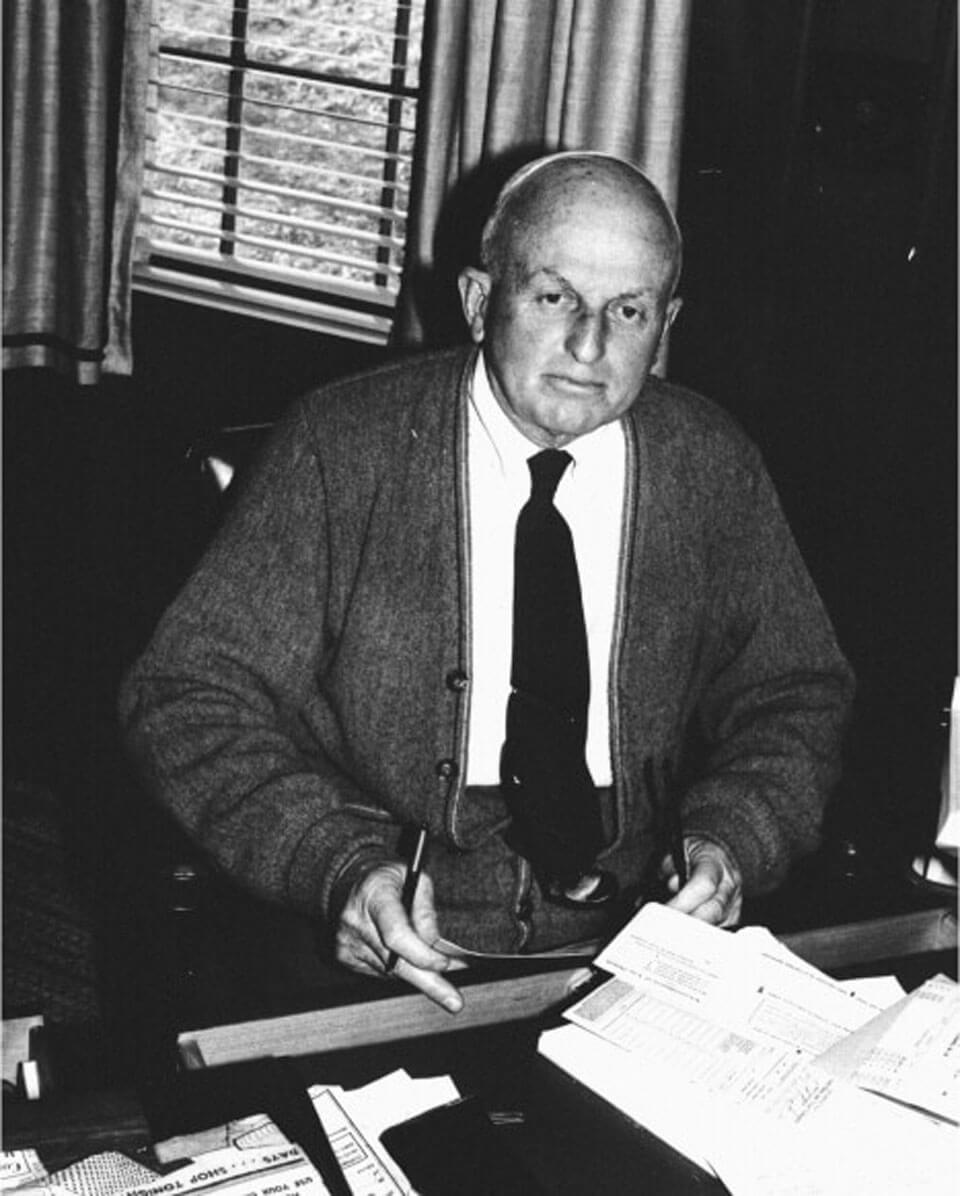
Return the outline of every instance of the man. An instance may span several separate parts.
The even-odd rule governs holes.
[[[537,950],[602,934],[625,900],[641,897],[658,865],[677,908],[722,926],[737,922],[743,893],[767,891],[781,881],[793,857],[815,847],[853,683],[755,449],[724,414],[706,400],[648,376],[679,305],[680,235],[662,196],[636,168],[606,155],[573,152],[540,159],[508,182],[484,231],[482,267],[463,271],[459,292],[474,345],[389,366],[309,395],[287,413],[225,526],[125,684],[121,707],[130,745],[149,785],[224,867],[253,890],[327,922],[346,967],[381,976],[395,957],[396,974],[454,1012],[461,1005],[439,937],[482,950]],[[531,489],[531,459],[545,449],[567,452],[554,499],[576,548],[588,655],[589,700],[571,756],[580,784],[571,827],[590,826],[582,878],[552,883],[550,798],[527,804],[510,752],[519,694],[511,648],[515,577],[514,529]],[[427,830],[425,865],[409,917],[403,905],[403,829]],[[680,887],[674,850],[661,833],[671,810],[682,819],[687,883]],[[560,848],[581,849],[576,828]],[[556,732],[558,760],[569,751]]]

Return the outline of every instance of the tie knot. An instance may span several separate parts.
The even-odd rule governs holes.
[[[562,450],[546,449],[528,459],[532,482],[531,499],[538,499],[548,502],[552,502],[561,477],[572,458],[570,454]]]

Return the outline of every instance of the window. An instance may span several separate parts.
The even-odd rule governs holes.
[[[382,343],[387,340],[401,275],[414,139],[424,0],[155,0],[159,48],[153,59],[156,106],[147,152],[135,285],[140,289]]]

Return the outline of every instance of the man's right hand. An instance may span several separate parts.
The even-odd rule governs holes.
[[[336,937],[336,958],[342,965],[361,973],[384,977],[390,952],[396,952],[397,962],[392,973],[420,990],[431,999],[452,1013],[459,1012],[463,1004],[461,994],[440,975],[450,967],[451,959],[430,945],[439,937],[431,879],[426,873],[420,875],[410,917],[403,906],[402,895],[407,866],[398,862],[376,866],[353,887],[343,907]]]

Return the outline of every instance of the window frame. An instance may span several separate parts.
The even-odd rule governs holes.
[[[305,271],[239,259],[233,238],[237,221],[243,123],[244,84],[250,72],[388,96],[378,200],[385,213],[371,220],[382,239],[397,238],[396,221],[410,217],[398,204],[398,166],[404,114],[417,111],[421,88],[407,83],[410,37],[415,0],[395,0],[389,83],[248,57],[250,0],[231,0],[229,51],[223,54],[166,42],[158,25],[153,30],[155,63],[162,53],[191,62],[228,69],[227,111],[221,155],[223,180],[218,208],[219,257],[188,246],[154,245],[151,241],[149,215],[138,220],[132,284],[136,291],[225,310],[240,315],[293,325],[363,342],[385,345],[390,338],[399,289],[388,290],[388,268],[399,278],[386,243],[377,246],[375,262],[384,264],[384,272],[374,272],[374,285],[319,273],[314,286]],[[159,119],[159,66],[150,83],[154,121]],[[407,156],[412,166],[413,148]]]

